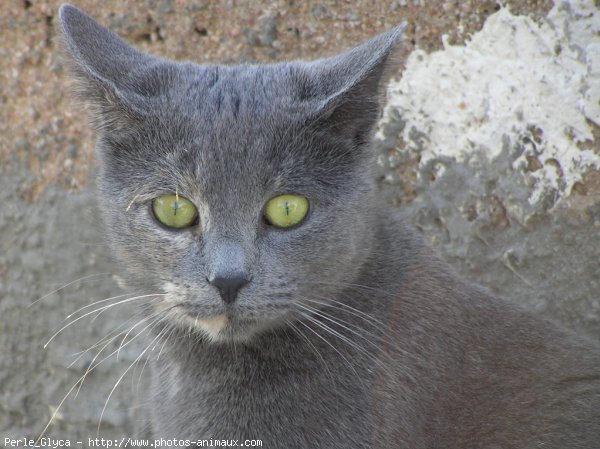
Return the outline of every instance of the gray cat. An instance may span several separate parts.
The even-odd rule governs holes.
[[[151,357],[153,388],[150,399],[155,438],[189,440],[190,444],[203,439],[262,440],[264,448],[437,448],[459,449],[600,448],[600,351],[594,344],[459,280],[377,196],[372,174],[371,135],[380,113],[379,97],[401,29],[393,29],[341,55],[316,61],[247,66],[202,65],[164,60],[140,53],[76,8],[64,4],[59,11],[64,44],[82,99],[91,106],[99,163],[99,200],[112,248],[132,288],[153,295],[143,305],[153,341],[165,345],[160,358]]]

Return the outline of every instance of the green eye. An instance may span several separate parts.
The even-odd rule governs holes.
[[[293,226],[301,222],[307,214],[309,206],[308,200],[303,196],[287,194],[275,197],[268,201],[265,208],[265,219],[270,225],[281,228],[285,228]]]
[[[157,220],[167,227],[180,229],[192,225],[196,219],[198,213],[196,208],[192,202],[185,198],[177,195],[164,195],[153,200],[152,207],[153,213]]]

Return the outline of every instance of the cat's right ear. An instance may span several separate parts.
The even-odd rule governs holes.
[[[386,82],[398,66],[395,51],[406,27],[406,22],[375,37],[340,55],[315,61],[304,66],[302,82],[298,83],[301,87],[301,96],[310,106],[309,120],[314,120],[320,127],[352,140],[357,147],[362,147],[371,140],[373,130],[380,115]]]
[[[82,101],[91,107],[92,122],[95,128],[116,130],[130,126],[132,122],[143,117],[142,107],[138,107],[143,100],[131,87],[129,80],[132,73],[156,63],[157,60],[138,51],[90,17],[78,9],[68,4],[63,4],[59,11],[59,22],[62,33],[62,43],[63,51],[76,83],[75,92]]]

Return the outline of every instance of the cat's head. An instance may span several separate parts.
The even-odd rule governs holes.
[[[400,28],[387,32],[341,55],[318,61],[232,67],[163,60],[140,53],[76,8],[64,4],[59,12],[64,44],[80,96],[89,106],[97,136],[97,153],[99,161],[99,204],[107,225],[109,243],[126,272],[126,279],[141,294],[160,294],[148,300],[152,313],[174,326],[192,327],[214,341],[245,341],[257,332],[291,321],[305,312],[301,305],[328,301],[347,288],[371,254],[374,188],[370,169],[372,158],[369,142],[380,111],[380,92],[390,54],[401,32]]]

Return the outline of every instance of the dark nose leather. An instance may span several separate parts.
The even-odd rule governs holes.
[[[248,278],[242,274],[230,274],[232,275],[220,276],[216,276],[209,280],[209,283],[218,289],[222,299],[227,304],[232,304],[237,298],[239,290],[249,282]]]

